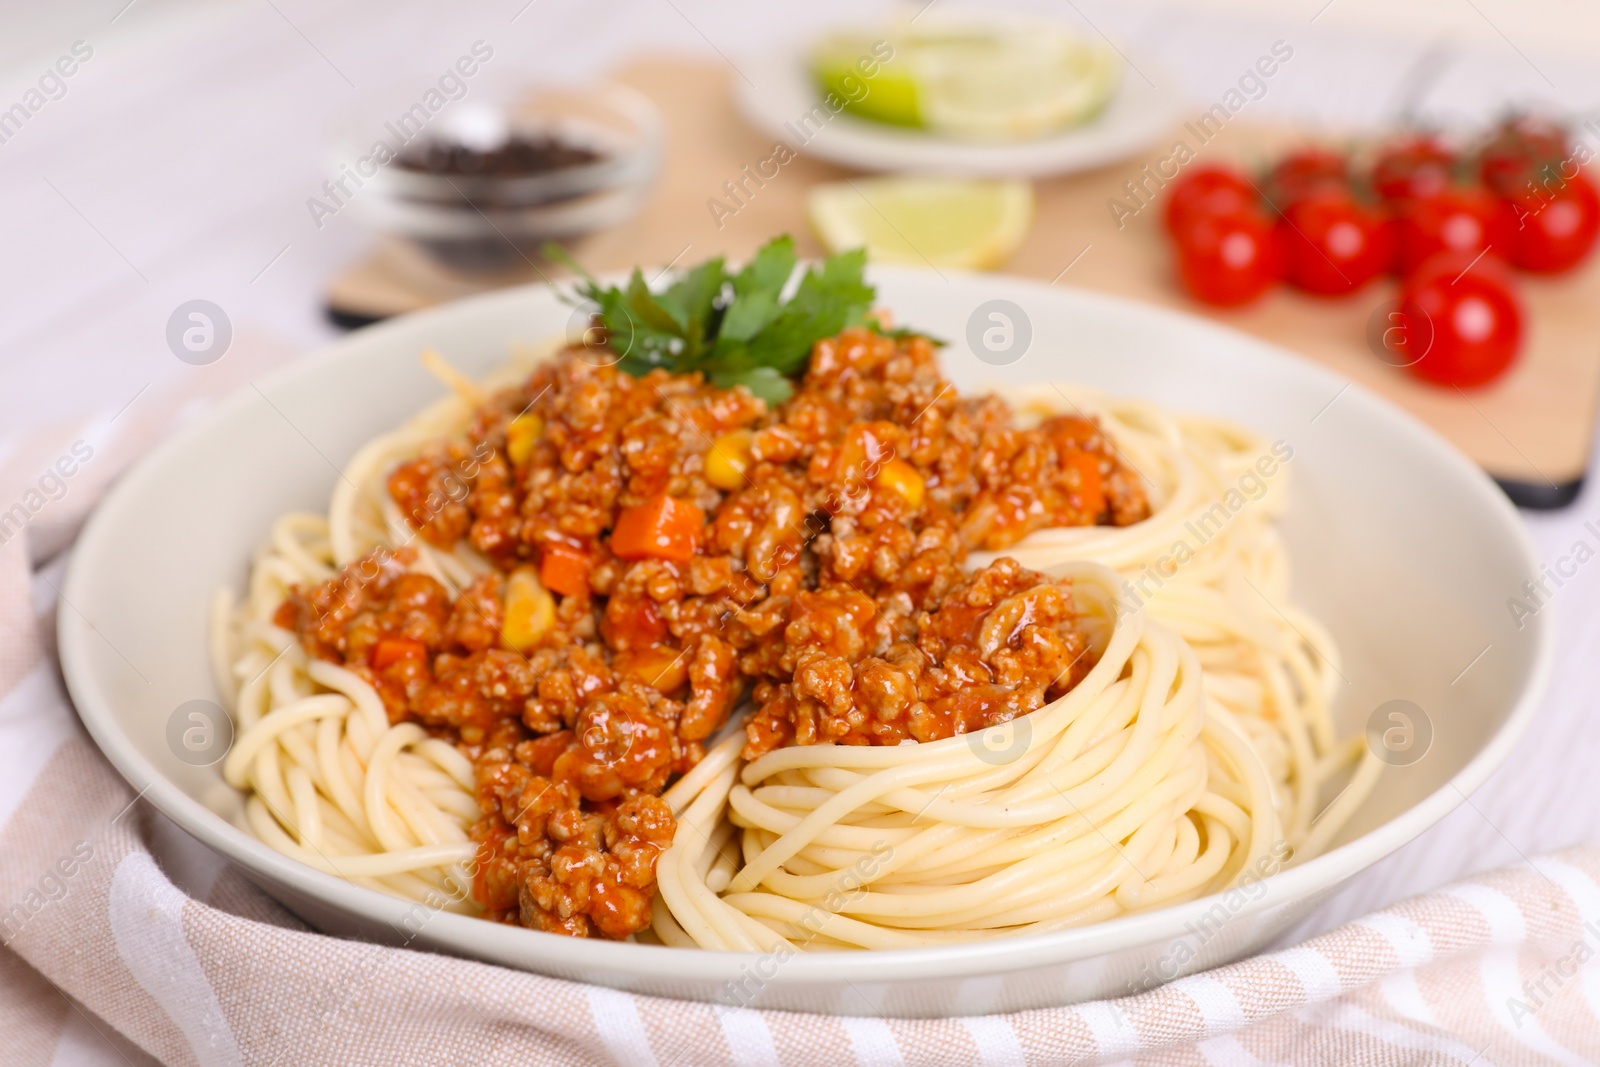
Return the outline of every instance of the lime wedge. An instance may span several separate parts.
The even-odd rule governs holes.
[[[1099,112],[1117,87],[1121,71],[1120,57],[1109,46],[1085,42],[1058,33],[1033,36],[960,40],[917,51],[923,118],[928,129],[961,138],[1012,141],[1032,139],[1083,123]]]
[[[808,218],[822,242],[832,253],[865,245],[870,260],[881,263],[897,263],[983,270],[1002,266],[1024,239],[1033,218],[1034,199],[1031,185],[1025,182],[919,178],[883,178],[819,184],[808,192]]]
[[[1031,20],[996,26],[961,25],[909,27],[874,38],[867,34],[838,35],[824,40],[812,51],[812,73],[823,91],[835,95],[846,109],[862,119],[918,128],[960,139],[999,141],[1033,140],[1087,121],[1104,108],[1120,82],[1123,61],[1110,44],[1088,40],[1057,23]],[[884,41],[891,42],[892,57],[879,63],[869,62]]]
[[[921,128],[923,120],[918,101],[918,86],[907,64],[894,62],[876,63],[871,50],[876,42],[855,37],[837,37],[824,40],[813,52],[812,71],[824,93],[831,93],[852,113],[858,117],[887,124]]]

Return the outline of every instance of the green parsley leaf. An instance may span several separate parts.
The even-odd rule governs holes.
[[[544,254],[570,268],[578,280],[568,302],[592,304],[623,371],[638,376],[658,368],[674,373],[702,372],[718,387],[744,386],[770,404],[781,403],[794,393],[792,379],[803,373],[814,343],[855,324],[879,329],[870,313],[876,290],[864,281],[865,249],[836,254],[804,272],[787,301],[783,297],[798,264],[793,239],[785,234],[762,247],[741,270],[730,276],[720,256],[684,271],[662,292],[652,292],[639,269],[633,270],[625,287],[603,286],[557,246],[547,245]],[[892,333],[896,337],[913,335],[903,328]]]
[[[750,340],[769,324],[779,307],[782,290],[793,272],[797,262],[792,239],[786,235],[770,242],[761,248],[751,260],[732,280],[733,298],[723,319],[716,347],[717,356],[724,358],[737,346]]]
[[[793,380],[771,367],[756,367],[741,371],[717,371],[711,377],[712,383],[721,389],[742,385],[770,405],[777,405],[787,400],[794,392]]]
[[[702,357],[712,318],[713,304],[722,291],[727,279],[722,258],[716,257],[686,271],[663,292],[655,297],[655,304],[668,314],[687,344],[680,354],[681,361],[691,366],[696,365]]]
[[[748,358],[754,365],[769,366],[791,375],[802,372],[814,342],[837,334],[847,325],[862,322],[875,296],[875,290],[864,282],[865,249],[859,249],[828,257],[820,270],[810,270],[803,276],[794,296],[764,330],[748,343]]]

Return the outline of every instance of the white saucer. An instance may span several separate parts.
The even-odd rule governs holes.
[[[928,173],[970,177],[1041,177],[1091,169],[1131,156],[1154,144],[1179,121],[1183,98],[1176,86],[1151,59],[1132,57],[1110,102],[1092,121],[1054,135],[1030,141],[989,143],[960,140],[856,118],[846,112],[831,115],[808,70],[802,50],[792,48],[760,55],[739,63],[740,69],[757,73],[755,85],[736,74],[733,80],[734,99],[743,117],[757,128],[797,150],[842,165],[867,171]],[[809,118],[819,106],[827,121]]]

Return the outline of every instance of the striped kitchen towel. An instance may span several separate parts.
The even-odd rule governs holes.
[[[0,530],[0,988],[0,1063],[331,1064],[559,1063],[640,1065],[1037,1064],[1590,1064],[1600,1057],[1600,847],[1575,848],[1408,900],[1285,951],[1264,955],[1118,1000],[1004,1015],[934,1020],[855,1018],[726,1008],[625,993],[437,955],[330,938],[315,933],[136,798],[85,735],[63,692],[51,641],[61,576],[75,526],[126,455],[168,423],[151,412],[99,419],[23,442],[0,442],[0,502],[23,506]]]

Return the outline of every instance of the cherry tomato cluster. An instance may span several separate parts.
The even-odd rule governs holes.
[[[1384,274],[1401,279],[1399,300],[1380,341],[1395,362],[1425,380],[1445,385],[1480,386],[1500,375],[1514,361],[1523,333],[1522,311],[1508,265],[1531,273],[1554,274],[1573,269],[1590,254],[1600,230],[1600,194],[1581,168],[1588,151],[1572,144],[1562,126],[1531,115],[1507,119],[1477,145],[1459,150],[1433,134],[1408,134],[1377,146],[1369,166],[1357,170],[1345,155],[1314,146],[1289,153],[1257,180],[1229,167],[1205,166],[1188,171],[1173,185],[1165,206],[1165,226],[1175,243],[1177,274],[1185,290],[1198,300],[1224,308],[1249,303],[1280,282],[1322,297],[1353,294]]]

